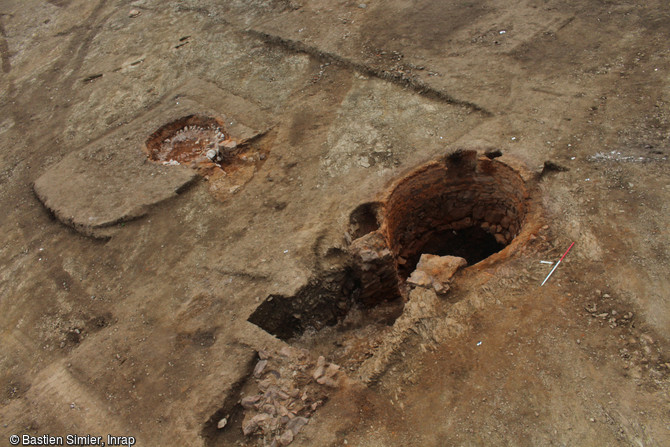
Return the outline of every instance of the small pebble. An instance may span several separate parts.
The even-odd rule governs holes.
[[[225,140],[222,144],[220,143],[224,148],[229,150],[233,150],[237,148],[237,144],[235,141],[229,140]]]
[[[255,369],[254,367],[253,376],[256,378],[260,378],[263,373],[268,362],[267,360],[260,360],[256,365]]]
[[[283,433],[279,439],[279,441],[280,445],[285,446],[289,445],[293,440],[294,438],[292,431],[288,430]]]
[[[138,9],[132,9],[129,13],[129,17],[132,18],[138,17],[141,13]]]

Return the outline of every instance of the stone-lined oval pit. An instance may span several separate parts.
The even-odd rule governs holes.
[[[164,125],[150,135],[145,144],[149,159],[158,162],[168,165],[185,164],[201,164],[222,163],[231,156],[237,145],[224,129],[222,120],[211,117],[199,115],[189,115]]]
[[[160,127],[147,138],[144,148],[149,159],[154,162],[169,166],[185,166],[195,170],[208,181],[209,191],[217,200],[224,201],[236,193],[253,178],[268,156],[269,146],[262,139],[263,133],[254,133],[248,128],[238,123],[236,130],[247,136],[242,138],[233,137],[225,127],[223,119],[194,114],[172,121]]]

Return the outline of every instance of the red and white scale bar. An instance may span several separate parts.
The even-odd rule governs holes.
[[[570,250],[575,244],[575,242],[572,242],[572,243],[553,268],[544,280],[541,285],[542,286],[544,285],[554,272],[561,262],[563,260]]]

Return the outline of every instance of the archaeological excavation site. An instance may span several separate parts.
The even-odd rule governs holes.
[[[176,0],[7,0],[0,3],[0,202],[0,445],[107,445],[228,447],[333,446],[670,446],[670,207],[670,11],[664,1],[446,1]]]

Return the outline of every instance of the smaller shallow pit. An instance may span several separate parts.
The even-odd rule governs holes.
[[[238,138],[238,133],[234,138],[224,126],[223,119],[201,115],[189,115],[164,125],[149,136],[145,143],[145,150],[150,161],[169,166],[184,166],[192,169],[208,181],[209,192],[219,201],[226,201],[235,194],[251,180],[267,158],[270,148],[262,139],[260,134],[251,134],[241,128],[241,123],[235,128],[245,136]],[[175,167],[174,172],[186,171]]]
[[[190,115],[162,126],[147,139],[146,144],[149,159],[167,165],[209,163],[222,163],[230,156],[237,145],[231,140],[223,125],[222,121],[216,118],[198,115]]]
[[[380,228],[380,223],[382,208],[382,204],[378,202],[370,202],[359,206],[350,214],[349,234],[352,239],[357,239]]]

